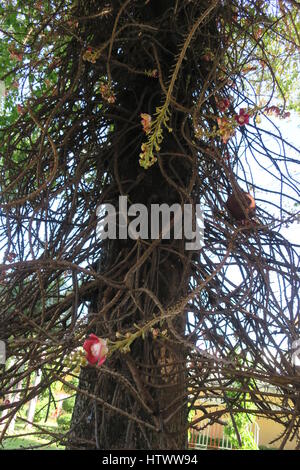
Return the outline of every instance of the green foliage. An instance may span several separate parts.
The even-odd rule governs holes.
[[[70,426],[71,416],[71,414],[67,413],[69,414],[63,414],[57,418],[57,423],[58,427],[62,430],[68,430]]]
[[[239,448],[245,450],[259,450],[255,443],[253,435],[248,426],[254,421],[251,421],[250,416],[246,413],[235,413],[234,416],[235,423],[238,431],[241,438],[242,446],[240,447],[233,423],[230,424],[225,427],[225,435],[229,437],[231,443],[234,448]]]
[[[271,447],[273,448],[264,445],[260,445],[259,448],[259,450],[276,450],[278,449]]]
[[[44,421],[45,422],[50,415],[54,412],[56,408],[54,403],[53,400],[49,402],[49,398],[48,396],[44,396],[40,400],[39,399],[37,404],[34,418],[34,422],[40,422]]]
[[[73,408],[75,403],[75,396],[73,396],[63,401],[62,408],[66,413],[72,413]]]
[[[232,407],[231,407],[235,425],[232,422],[226,426],[224,431],[226,436],[228,436],[233,447],[245,450],[259,450],[254,440],[254,436],[251,430],[251,423],[254,423],[255,417],[246,411],[248,408],[253,410],[254,404],[249,401],[249,394],[242,394],[238,391],[242,388],[243,384],[237,381],[236,381],[234,385],[237,391],[232,390],[226,393],[227,400],[231,402]],[[242,442],[242,446],[240,446],[239,440],[235,428],[236,427]],[[234,409],[238,410],[242,408],[244,411],[234,411]]]
[[[275,93],[275,97],[279,101],[284,102],[288,108],[300,112],[300,97],[298,79],[300,70],[299,67],[299,55],[298,55],[300,31],[300,17],[299,12],[295,11],[286,16],[282,16],[278,18],[273,18],[274,23],[277,23],[275,28],[267,27],[261,39],[260,48],[258,54],[265,63],[265,65],[259,77],[261,94],[268,94],[272,93],[273,76],[275,79],[276,86]],[[282,8],[281,15],[287,13]]]
[[[27,437],[23,437],[17,438],[19,437],[7,438],[3,440],[3,446],[4,450],[29,449],[33,448],[31,447],[42,446],[40,450],[63,450],[63,447],[58,445],[59,444],[45,445],[48,441],[37,436],[31,438]]]
[[[57,421],[57,426],[62,430],[68,430],[70,426],[72,415],[73,410],[75,402],[75,396],[72,396],[72,397],[65,399],[62,404],[62,412],[59,417],[58,415]]]
[[[188,416],[188,421],[189,423],[192,422],[196,414],[196,413],[195,409],[189,409]],[[191,435],[191,431],[189,427],[188,432],[188,439],[190,442]]]

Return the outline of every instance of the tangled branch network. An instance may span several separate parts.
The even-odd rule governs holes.
[[[156,399],[167,384],[173,386],[183,370],[185,383],[180,400],[165,408],[163,416],[165,428],[179,409],[198,410],[195,418],[184,426],[200,427],[209,418],[211,424],[226,415],[245,411],[269,418],[284,426],[280,438],[283,447],[289,438],[299,439],[300,374],[292,359],[292,345],[299,337],[299,247],[281,235],[281,228],[298,220],[299,186],[299,151],[280,134],[281,121],[292,125],[297,109],[296,98],[285,89],[282,64],[287,70],[299,50],[299,10],[294,2],[234,1],[109,1],[0,2],[1,62],[0,79],[7,89],[0,116],[0,183],[1,187],[0,222],[1,275],[0,295],[0,337],[6,344],[7,362],[1,373],[1,439],[16,416],[27,423],[26,406],[35,397],[48,392],[48,406],[54,401],[52,385],[59,382],[70,395],[87,393],[80,377],[92,370],[98,378],[108,377],[122,388],[126,401],[99,395],[99,381],[87,394],[98,405],[133,422],[146,434],[161,428],[153,411]],[[187,252],[179,239],[100,240],[97,230],[99,204],[117,204],[119,195],[127,195],[131,203],[201,204],[204,214],[204,246],[196,252]],[[75,443],[76,422],[67,432],[33,424],[50,442]],[[217,409],[210,404],[216,397],[223,405]],[[81,348],[91,333],[95,335],[85,347],[89,355]],[[41,371],[41,381],[35,383],[35,374]]]

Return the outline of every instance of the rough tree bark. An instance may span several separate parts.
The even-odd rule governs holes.
[[[72,419],[69,448],[130,449],[184,449],[187,445],[187,398],[186,365],[187,352],[176,340],[162,342],[148,335],[143,339],[138,339],[133,343],[130,353],[113,355],[100,370],[89,367],[82,369],[79,387],[90,395],[78,393]],[[112,178],[112,186],[115,191],[115,205],[121,189],[131,202],[145,203],[149,208],[151,203],[182,203],[180,193],[168,185],[158,164],[145,173],[138,165],[141,131],[130,123],[131,116],[144,112],[152,114],[162,101],[162,90],[158,80],[150,80],[142,75],[132,75],[123,92],[117,94],[120,108],[120,118],[115,124],[114,132],[116,137],[112,159],[107,166]],[[168,306],[174,303],[187,292],[192,265],[182,261],[185,240],[172,241],[172,250],[168,250],[166,240],[157,244],[146,263],[127,277],[126,286],[129,292],[137,287],[144,287],[155,293],[163,306]],[[159,32],[159,38],[164,47],[157,50],[163,77],[169,77],[183,38],[175,32],[178,26],[184,30],[184,26],[172,23],[172,10],[177,2],[165,0],[153,3],[153,7],[145,9],[142,15],[146,22],[165,15],[165,29]],[[128,312],[126,303],[121,304],[117,312],[108,312],[97,318],[97,325],[91,330],[103,338],[109,333],[110,315],[120,317],[120,325],[132,325],[140,320],[147,321],[147,314],[153,316],[153,304],[141,296],[142,309]],[[103,251],[103,260],[98,266],[101,273],[107,272],[116,264],[128,258],[134,267],[138,258],[129,255],[134,242],[130,240],[109,241]],[[109,287],[104,291],[100,289],[91,299],[90,312],[92,319],[117,293]],[[170,133],[165,136],[161,152],[170,155],[174,152],[188,152],[186,141],[176,141]],[[187,187],[191,177],[191,168],[178,158],[172,162],[174,172],[178,174],[182,183]],[[177,90],[177,101],[187,107],[192,103],[191,91],[185,86]],[[185,333],[186,311],[172,325],[181,336]],[[134,387],[141,400],[135,399],[126,392],[121,376],[126,378]],[[184,116],[183,112],[172,110],[172,127],[180,128]],[[186,64],[182,68],[181,74],[186,74],[186,84],[193,73]],[[131,165],[121,163],[124,154],[133,154]],[[141,63],[136,65],[139,70],[148,69],[142,56]],[[139,36],[136,43],[127,47],[139,48]],[[92,395],[97,396],[100,401],[96,402]],[[166,162],[165,171],[169,170]],[[123,411],[117,413],[116,408]]]

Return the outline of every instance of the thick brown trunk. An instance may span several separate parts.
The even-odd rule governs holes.
[[[187,444],[187,351],[177,337],[185,334],[186,312],[182,312],[175,320],[168,319],[158,323],[159,337],[155,338],[157,331],[147,333],[145,337],[136,339],[128,353],[116,352],[99,369],[88,367],[81,371],[79,387],[84,393],[78,393],[73,414],[69,448],[130,449],[185,449]],[[176,184],[187,189],[191,175],[191,166],[186,159],[171,158],[174,153],[190,153],[185,140],[174,139],[172,134],[165,133],[161,151],[167,157],[163,161],[164,171],[172,175],[175,185],[168,185],[158,164],[144,172],[137,163],[141,144],[145,139],[142,130],[133,125],[141,112],[154,115],[156,107],[161,105],[164,97],[159,80],[146,77],[141,74],[130,74],[123,90],[118,92],[117,100],[120,107],[120,119],[114,123],[115,140],[108,164],[108,171],[112,176],[110,203],[118,204],[118,194],[128,194],[131,203],[143,203],[149,208],[152,203],[188,203],[189,199],[183,197],[182,192],[176,190]],[[187,254],[184,250],[184,240],[164,240],[157,244],[145,262],[127,278],[126,293],[122,293],[120,303],[105,311],[105,306],[119,294],[112,286],[98,291],[91,300],[91,319],[98,317],[91,331],[101,337],[114,339],[115,333],[135,329],[134,324],[144,324],[161,312],[147,293],[136,294],[136,289],[146,289],[154,294],[164,308],[173,304],[187,292],[191,271]],[[176,26],[172,24],[172,11],[168,9],[178,3],[169,1],[153,2],[154,8],[146,8],[144,17],[149,21],[166,14],[165,28],[156,35],[163,47],[156,47],[164,81],[168,79],[182,45],[182,35],[177,33]],[[122,281],[149,247],[143,243],[131,253],[135,242],[131,240],[109,241],[103,251],[104,261],[99,269],[101,273],[106,273],[114,266],[127,260],[125,269],[117,280]],[[180,72],[188,77],[181,88],[176,89],[176,99],[185,106],[191,106],[193,98],[186,85],[191,78],[191,71],[183,65]],[[180,131],[184,117],[183,113],[174,109],[172,113],[172,127]],[[147,70],[147,57],[141,56],[141,63],[135,64],[138,70]],[[183,24],[186,19],[183,12],[182,24],[177,25],[180,31],[187,31]],[[135,46],[139,49],[139,36]],[[129,164],[128,155],[133,155]],[[174,28],[174,33],[170,33],[170,28]],[[128,301],[124,300],[128,293]]]
[[[79,393],[77,397],[72,420],[73,431],[70,448],[128,449],[184,449],[187,444],[187,434],[186,430],[187,416],[186,350],[174,340],[174,336],[165,324],[160,328],[159,323],[157,327],[173,340],[155,338],[155,331],[146,335],[144,339],[138,339],[132,344],[130,353],[116,353],[106,361],[105,366],[99,369],[87,367],[82,370],[79,387],[91,395],[88,397]],[[160,273],[167,273],[168,286],[163,285],[161,302],[165,305],[175,301],[184,291],[180,288],[183,266],[174,267],[174,261],[170,255],[160,268]],[[183,335],[185,326],[184,312],[173,324],[178,334]],[[95,332],[102,337],[106,337],[108,328],[100,319]],[[139,312],[135,311],[128,320],[132,324],[139,321]],[[136,392],[136,396],[128,390],[123,378],[130,382]],[[119,311],[120,317],[126,313],[126,304]],[[99,310],[103,297],[103,292],[98,299]],[[104,402],[100,404],[93,396]]]

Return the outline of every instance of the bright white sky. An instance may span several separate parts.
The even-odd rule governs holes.
[[[275,119],[277,125],[281,131],[283,136],[289,143],[293,144],[296,148],[300,150],[300,117],[295,113],[291,113],[291,117],[286,120]],[[293,223],[289,228],[283,227],[280,229],[280,233],[288,239],[292,243],[296,243],[300,245],[300,221],[297,223]],[[300,186],[300,165],[298,165],[298,168],[294,170],[293,174],[294,178],[298,180],[298,189]],[[300,213],[300,200],[299,205],[296,209]],[[294,156],[298,161],[299,157],[299,154]]]

